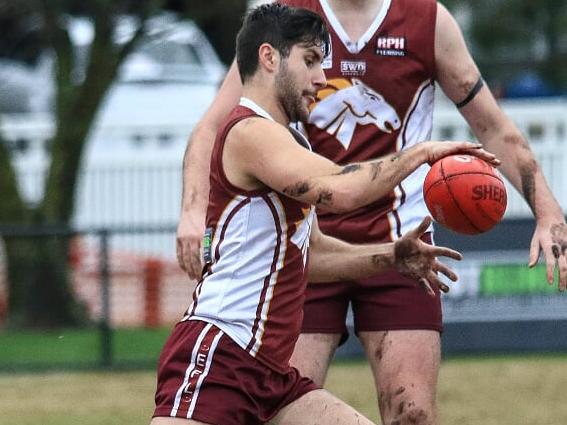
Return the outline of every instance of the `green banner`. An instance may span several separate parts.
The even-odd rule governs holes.
[[[558,294],[557,285],[549,285],[547,282],[545,265],[538,265],[530,270],[525,264],[500,264],[498,265],[489,265],[483,266],[480,276],[480,296],[487,296],[529,295],[538,294]]]

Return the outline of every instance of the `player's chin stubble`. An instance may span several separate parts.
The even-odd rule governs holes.
[[[276,80],[276,86],[279,100],[286,114],[291,122],[307,122],[308,118],[308,110],[303,103],[302,92],[297,87],[287,67],[287,63],[283,62]]]

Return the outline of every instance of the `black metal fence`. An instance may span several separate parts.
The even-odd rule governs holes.
[[[153,226],[76,229],[56,227],[20,228],[11,226],[0,228],[0,292],[0,352],[0,370],[28,370],[52,368],[135,367],[153,366],[170,328],[182,315],[189,302],[193,284],[177,265],[174,255],[175,245],[175,226]],[[25,267],[29,270],[15,270],[8,262],[7,248],[11,241],[25,241],[32,247],[48,240],[65,241],[69,251],[65,262],[69,272],[69,289],[85,316],[79,326],[48,326],[40,320],[36,323],[27,322],[25,326],[12,318],[9,292],[11,287],[9,281],[35,267],[36,262],[30,259]]]

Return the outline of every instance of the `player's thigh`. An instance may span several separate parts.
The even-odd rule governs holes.
[[[209,425],[202,422],[197,421],[190,419],[175,418],[161,417],[154,417],[150,423],[150,425]],[[220,425],[222,424],[217,424]]]
[[[270,425],[304,425],[323,424],[346,425],[372,425],[373,423],[353,408],[334,396],[326,390],[321,389],[309,392],[282,409],[270,423]]]
[[[335,334],[327,333],[320,334],[318,333],[301,333],[297,341],[290,362],[291,366],[295,367],[300,371],[301,375],[309,378],[319,386],[323,386],[325,381],[328,369],[331,361],[342,336],[340,333]]]
[[[396,331],[360,332],[359,336],[374,374],[376,386],[380,400],[380,404],[383,416],[385,410],[397,408],[393,404],[398,403],[400,407],[410,399],[427,410],[434,409],[437,384],[440,362],[440,333],[433,330],[394,330]],[[435,411],[430,413],[435,416]]]

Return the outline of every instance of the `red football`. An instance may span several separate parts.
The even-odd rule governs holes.
[[[444,226],[458,233],[473,235],[488,231],[500,221],[506,209],[507,203],[507,194],[505,186],[501,178],[492,166],[479,158],[467,155],[452,155],[444,158],[434,163],[426,177],[423,188],[424,199],[429,210],[434,219]]]

